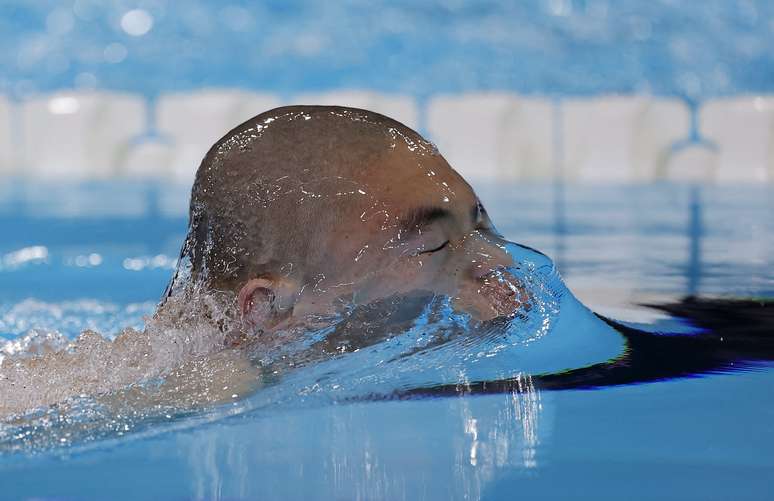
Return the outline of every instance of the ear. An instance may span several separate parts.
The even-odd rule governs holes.
[[[238,296],[239,307],[243,322],[250,327],[270,327],[292,313],[296,290],[293,282],[283,277],[278,278],[266,276],[248,280],[240,290]]]

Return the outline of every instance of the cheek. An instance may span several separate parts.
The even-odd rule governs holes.
[[[405,292],[421,288],[428,282],[429,268],[425,260],[414,258],[405,258],[398,260],[390,266],[385,268],[378,278],[384,285],[389,286],[393,293]]]
[[[443,282],[454,283],[444,277],[439,271],[438,265],[433,263],[429,259],[409,258],[404,258],[390,263],[382,264],[381,269],[377,263],[368,278],[357,285],[356,290],[357,303],[363,303],[392,296],[405,294],[420,290],[433,292],[441,294],[451,292],[451,288]]]

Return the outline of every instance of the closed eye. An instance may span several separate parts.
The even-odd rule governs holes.
[[[488,215],[485,209],[480,202],[477,202],[473,210],[474,229],[479,230],[488,230],[492,229],[491,225],[489,221]]]
[[[449,240],[448,240],[443,243],[437,247],[432,249],[429,249],[419,252],[418,255],[427,254],[433,253],[441,250],[447,246],[450,242]]]

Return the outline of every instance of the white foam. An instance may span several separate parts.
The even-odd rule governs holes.
[[[0,367],[2,367],[3,360],[9,357],[13,357],[20,360],[38,357],[44,357],[48,355],[65,349],[69,341],[67,337],[56,331],[49,331],[32,329],[26,334],[0,344]]]
[[[534,98],[527,98],[505,93],[488,93],[439,96],[432,99],[428,105],[427,127],[432,140],[436,142],[441,153],[460,174],[473,180],[482,179],[549,179],[553,177],[552,106],[549,100]]]
[[[183,297],[173,298],[148,321],[143,332],[127,329],[111,340],[89,329],[68,344],[57,331],[34,329],[25,336],[5,343],[0,350],[0,399],[0,417],[22,413],[85,395],[96,397],[170,374],[182,366],[195,362],[200,358],[223,351],[226,333],[235,317],[231,297],[224,295],[191,293]],[[208,384],[207,381],[181,381],[182,373],[175,375],[177,384],[186,385]],[[192,369],[190,378],[201,378],[202,374]],[[188,401],[192,395],[180,395]]]
[[[36,97],[23,103],[21,110],[21,122],[23,143],[22,158],[25,174],[52,177],[101,178],[114,176],[117,172],[118,157],[129,147],[131,139],[143,132],[145,125],[145,104],[141,97],[127,94],[103,92],[68,92]]]
[[[18,302],[0,305],[0,332],[15,338],[22,337],[32,331],[61,333],[71,340],[85,330],[93,330],[101,332],[107,337],[114,335],[121,329],[127,327],[141,328],[143,324],[143,317],[152,314],[156,304],[152,302],[134,303],[119,305],[111,302],[86,298],[73,300],[49,302],[34,298],[27,298]]]

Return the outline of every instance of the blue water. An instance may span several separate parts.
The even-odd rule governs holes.
[[[292,377],[238,402],[211,411],[135,423],[128,429],[63,437],[57,433],[75,429],[57,425],[30,430],[33,437],[5,438],[0,463],[0,498],[131,499],[456,499],[568,498],[629,499],[766,499],[771,489],[774,408],[769,405],[774,374],[770,365],[762,364],[744,371],[601,389],[549,391],[536,388],[525,374],[520,391],[484,396],[461,396],[391,401],[331,401],[328,391],[295,391]],[[675,301],[689,294],[712,297],[774,297],[774,195],[770,188],[665,185],[588,187],[523,185],[476,187],[495,222],[508,239],[541,249],[553,259],[570,289],[585,303],[624,320],[676,326],[663,314],[638,304]],[[57,330],[71,339],[88,327],[110,336],[124,326],[141,327],[167,284],[185,231],[187,191],[184,187],[120,183],[57,185],[17,183],[0,189],[0,337],[15,339],[32,329]],[[522,365],[531,371],[556,370],[587,357],[612,358],[621,350],[621,340],[600,327],[584,333],[584,309],[565,308],[579,329],[556,328],[530,345]],[[364,395],[383,373],[378,366],[359,369],[372,378],[350,379],[352,395]],[[446,360],[455,370],[493,370],[464,358]],[[583,349],[566,353],[567,344],[580,342]]]

